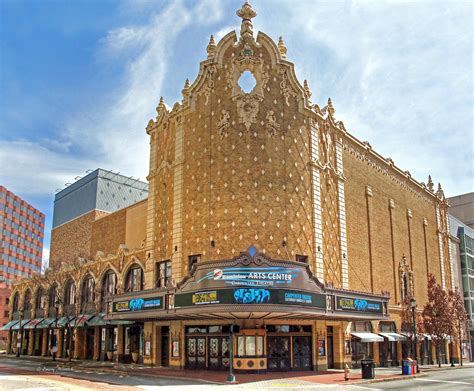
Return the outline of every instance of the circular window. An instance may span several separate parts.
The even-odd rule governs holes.
[[[241,367],[242,365],[242,363],[239,359],[236,363],[237,368],[238,367]]]
[[[249,70],[243,72],[238,81],[239,86],[245,93],[249,93],[255,88],[256,84],[256,80],[254,76]]]

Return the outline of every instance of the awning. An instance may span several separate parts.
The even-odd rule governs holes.
[[[6,324],[0,328],[0,330],[4,331],[6,330],[10,330],[12,326],[19,322],[19,320],[14,320],[12,321],[11,321]]]
[[[383,336],[385,338],[390,342],[403,341],[407,339],[405,336],[397,333],[391,332],[379,332],[379,335]]]
[[[85,327],[87,322],[92,318],[94,317],[94,315],[88,314],[80,314],[72,323],[71,321],[71,326],[74,327]]]
[[[380,336],[376,334],[368,332],[352,332],[351,335],[355,337],[360,339],[361,342],[382,342],[384,341],[383,337]]]
[[[47,328],[51,327],[55,321],[55,318],[44,318],[42,322],[39,323],[36,327],[36,329],[40,329]]]
[[[11,330],[17,330],[24,329],[27,324],[28,324],[30,320],[29,319],[27,320],[22,320],[17,323],[11,327]]]
[[[103,318],[107,315],[104,313],[100,313],[90,320],[86,322],[86,326],[92,327],[97,326],[105,326],[126,325],[135,323],[134,321],[122,320],[107,320]]]
[[[62,317],[57,320],[57,327],[60,328],[66,328],[66,327],[69,321],[71,327],[73,326],[73,322],[75,318],[76,317]],[[55,323],[50,326],[52,327],[56,327],[56,320]]]
[[[44,318],[36,318],[32,320],[23,328],[28,329],[34,329],[38,324],[42,322]]]

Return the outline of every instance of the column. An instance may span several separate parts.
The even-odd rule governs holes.
[[[121,362],[123,358],[124,352],[124,326],[119,325],[118,327],[117,325],[117,350],[116,354],[117,358],[117,362]]]
[[[381,344],[378,342],[374,342],[373,345],[373,353],[374,357],[373,358],[376,365],[377,367],[380,363],[380,356],[379,352],[381,347],[379,345]],[[376,334],[378,334],[379,321],[374,321],[372,322],[373,326],[373,332]]]
[[[101,331],[100,327],[94,327],[94,339],[93,356],[93,360],[97,360],[96,361],[100,360],[101,350]]]
[[[143,350],[144,348],[143,355],[143,361],[145,365],[151,365],[153,364],[153,360],[154,352],[152,340],[153,330],[153,323],[154,322],[150,321],[149,322],[145,322],[144,327],[144,338],[143,345],[144,343]],[[150,347],[150,351],[148,355],[147,354],[146,349],[147,343]]]
[[[154,341],[153,345],[154,347],[154,356],[153,354],[154,360],[154,365],[161,367],[162,348],[161,344],[162,340],[162,326],[155,326]]]
[[[45,357],[46,355],[47,357],[48,345],[48,337],[49,329],[45,328],[46,329],[42,329],[42,336],[41,340],[42,340],[41,352],[41,356]]]
[[[327,333],[326,322],[324,321],[319,321],[317,322],[316,331],[316,342],[315,344],[317,352],[317,367],[318,371],[323,371],[327,370],[327,342],[326,337]],[[324,340],[326,349],[325,354],[324,356],[319,356],[319,348],[318,350],[320,340]]]
[[[29,335],[29,339],[27,355],[33,355],[34,347],[34,341],[35,343],[34,336],[34,329],[29,329],[31,330],[27,330],[27,331]]]

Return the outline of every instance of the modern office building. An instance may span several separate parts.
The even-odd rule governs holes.
[[[31,277],[32,273],[41,272],[43,246],[45,215],[27,202],[4,187],[0,185],[0,326],[9,322],[9,301],[12,282],[25,277]],[[0,332],[1,341],[6,341],[6,333]]]
[[[60,262],[67,262],[72,258],[80,256],[86,258],[95,256],[95,250],[93,236],[93,223],[98,219],[137,203],[146,199],[148,195],[148,184],[136,178],[125,176],[119,173],[102,169],[96,169],[55,194],[53,224],[51,237],[50,260],[50,267],[55,268]],[[110,243],[109,247],[99,249],[103,251],[117,252],[118,243]],[[126,243],[124,238],[120,243]]]
[[[57,221],[51,238],[59,273],[52,285],[39,289],[37,280],[17,284],[11,300],[10,346],[13,351],[19,336],[28,334],[28,341],[45,341],[39,350],[35,342],[22,349],[29,354],[49,354],[48,333],[54,328],[58,336],[58,353],[84,359],[109,360],[196,369],[227,369],[232,361],[235,370],[250,371],[322,370],[360,364],[361,359],[373,358],[377,365],[397,365],[408,350],[403,349],[402,319],[410,299],[416,299],[418,312],[426,304],[428,279],[431,273],[446,290],[454,286],[453,260],[449,251],[448,207],[440,184],[435,191],[431,177],[425,185],[372,149],[371,145],[352,136],[338,118],[330,98],[322,107],[313,102],[308,82],[299,83],[282,38],[276,42],[260,31],[255,37],[252,20],[257,14],[247,1],[236,13],[242,20],[239,36],[232,30],[216,44],[212,36],[195,82],[184,84],[181,101],[167,107],[161,98],[156,115],[145,128],[150,138],[149,192],[146,199],[93,220],[84,230],[79,223],[89,213],[99,213],[101,207],[88,207]],[[419,340],[417,355],[424,364],[437,361],[437,351],[428,336]],[[37,303],[26,327],[18,328],[19,314],[26,301]],[[80,250],[92,258],[78,269],[67,268]],[[67,334],[64,325],[70,315],[76,318],[73,336]],[[58,290],[62,299],[56,324],[54,296]],[[450,359],[446,344],[440,353],[443,363]],[[241,78],[255,79],[251,88]],[[44,296],[47,306],[38,304]],[[69,341],[73,341],[73,348],[68,352]]]
[[[450,224],[450,232],[453,237],[457,238],[457,241],[453,241],[453,252],[458,259],[460,267],[459,273],[461,282],[459,288],[463,295],[465,306],[469,321],[470,331],[470,349],[465,349],[465,355],[470,354],[471,360],[473,360],[474,344],[474,227],[474,193],[469,193],[459,196],[453,197],[448,199],[449,203],[453,202],[454,206],[450,210],[449,220]],[[458,216],[464,220],[462,221],[451,214],[452,210]]]

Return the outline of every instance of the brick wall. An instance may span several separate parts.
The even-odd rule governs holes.
[[[50,260],[49,266],[53,268],[57,266],[59,262],[66,262],[79,256],[90,256],[95,255],[90,252],[92,235],[92,224],[96,219],[109,214],[106,212],[94,210],[69,222],[54,228],[51,233]]]

